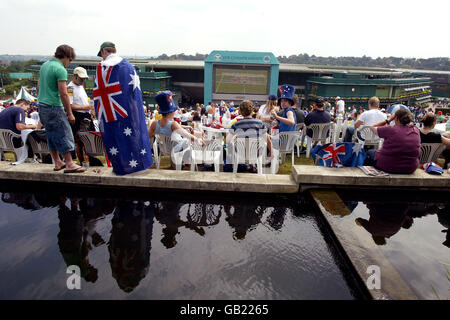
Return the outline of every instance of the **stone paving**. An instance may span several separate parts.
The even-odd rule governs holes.
[[[260,175],[249,173],[240,173],[234,174],[226,172],[199,172],[150,169],[123,176],[118,176],[113,173],[111,168],[105,167],[90,167],[87,172],[67,174],[62,171],[54,172],[52,164],[26,163],[16,166],[7,161],[0,161],[0,179],[27,181],[36,181],[86,185],[109,186],[135,188],[174,189],[178,190],[232,192],[255,193],[274,193],[281,194],[298,192],[298,185],[290,175],[272,175],[266,174]],[[94,172],[100,168],[100,173]]]
[[[446,171],[441,175],[433,175],[426,173],[423,169],[418,169],[412,174],[392,174],[385,176],[376,177],[367,175],[358,168],[351,167],[339,168],[324,167],[307,165],[293,166],[293,176],[298,184],[302,187],[308,185],[317,187],[344,186],[377,187],[424,188],[450,188],[450,174]]]

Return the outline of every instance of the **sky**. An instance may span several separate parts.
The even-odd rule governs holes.
[[[303,53],[319,56],[350,56],[424,58],[450,56],[449,25],[450,0],[374,0],[370,1],[338,0],[280,1],[254,0],[208,0],[118,1],[78,0],[72,1],[50,0],[1,0],[0,4],[1,20],[0,54],[53,55],[57,45],[67,44],[73,47],[78,55],[96,56],[101,42],[110,41],[115,43],[119,56],[157,56],[161,54],[209,54],[212,50],[255,51],[271,52],[278,56],[288,56]]]

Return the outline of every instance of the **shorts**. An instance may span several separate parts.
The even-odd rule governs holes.
[[[45,127],[47,139],[49,150],[53,151],[57,151],[62,154],[73,151],[74,149],[74,139],[70,125],[63,107],[57,106],[51,106],[47,105],[39,104],[39,113],[41,121]]]

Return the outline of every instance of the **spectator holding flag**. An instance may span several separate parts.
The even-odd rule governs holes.
[[[95,81],[94,96],[96,116],[99,122],[99,128],[108,158],[113,166],[113,170],[118,176],[144,170],[150,167],[153,163],[150,141],[148,136],[139,78],[134,67],[125,59],[116,54],[115,44],[111,42],[103,42],[97,55],[104,59],[97,67]]]

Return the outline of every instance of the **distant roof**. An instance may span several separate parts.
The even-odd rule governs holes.
[[[381,75],[399,75],[403,73],[430,74],[445,74],[450,75],[450,71],[427,70],[415,69],[387,68],[360,67],[350,66],[340,66],[318,65],[294,64],[280,63],[279,70],[281,72],[306,73],[335,73],[342,72],[366,74]],[[129,62],[137,66],[148,66],[160,69],[204,69],[204,61],[194,60],[161,60],[139,59],[128,59]],[[77,59],[71,63],[78,64],[85,64],[89,65],[98,63],[101,59]]]
[[[32,78],[33,74],[31,73],[9,73],[9,77],[15,79],[27,79]]]

